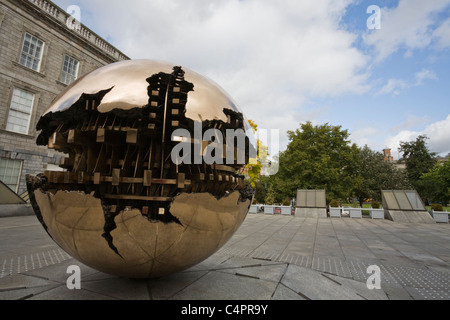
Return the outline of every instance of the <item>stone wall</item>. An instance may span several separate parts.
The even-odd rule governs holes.
[[[41,115],[51,103],[55,97],[67,87],[60,80],[65,54],[79,60],[79,67],[78,78],[87,73],[104,65],[129,58],[102,39],[88,28],[82,25],[79,29],[71,30],[65,23],[69,15],[51,2],[46,0],[0,0],[0,158],[23,160],[23,168],[18,194],[24,192],[26,188],[24,179],[26,174],[37,174],[42,172],[48,164],[58,165],[62,154],[53,151],[36,145],[36,138],[38,133],[35,128]],[[29,132],[25,134],[14,133],[6,130],[6,126],[13,92],[15,88],[25,90],[34,94],[34,103],[30,123]],[[40,71],[35,71],[23,66],[19,62],[25,33],[29,33],[45,42],[44,51]]]

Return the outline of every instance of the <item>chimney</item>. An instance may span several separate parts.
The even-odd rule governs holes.
[[[384,161],[392,161],[394,160],[391,154],[391,149],[386,148],[386,149],[383,150],[384,156]]]

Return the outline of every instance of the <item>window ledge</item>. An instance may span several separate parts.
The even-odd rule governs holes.
[[[43,78],[47,77],[46,76],[45,74],[34,70],[25,66],[24,66],[19,63],[15,61],[12,61],[13,65],[21,68],[30,72]]]
[[[27,134],[11,131],[7,130],[2,128],[1,130],[0,128],[0,133],[9,134],[25,138],[31,139],[35,138],[35,136],[31,134]]]
[[[61,85],[65,87],[66,87],[70,86],[68,85],[63,82],[59,80],[54,81],[59,85]]]

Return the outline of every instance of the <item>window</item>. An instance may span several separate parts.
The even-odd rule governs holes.
[[[33,106],[34,102],[34,94],[20,89],[15,88],[13,92],[8,118],[6,126],[6,130],[18,133],[28,134]]]
[[[39,72],[40,70],[41,62],[43,54],[44,42],[33,36],[25,32],[25,36],[24,40],[21,54],[20,59],[20,64],[33,70]]]
[[[16,193],[18,192],[19,184],[21,175],[22,167],[22,161],[18,160],[13,160],[4,158],[0,158],[0,180]]]
[[[75,59],[67,55],[66,55],[64,59],[64,62],[62,71],[61,76],[61,80],[64,84],[68,85],[75,81],[77,78],[79,66],[79,62]]]

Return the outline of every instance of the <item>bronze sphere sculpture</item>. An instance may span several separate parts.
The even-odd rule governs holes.
[[[244,181],[243,170],[255,148],[247,121],[232,99],[215,83],[193,71],[166,63],[149,60],[137,60],[114,63],[98,69],[77,80],[55,99],[42,116],[37,126],[40,133],[36,143],[66,154],[61,163],[62,171],[47,171],[37,176],[27,176],[27,186],[35,213],[52,239],[75,259],[97,270],[122,277],[137,278],[154,278],[181,271],[199,263],[220,249],[231,237],[246,217],[255,192]]]

